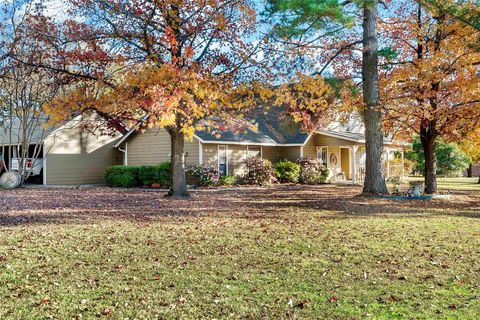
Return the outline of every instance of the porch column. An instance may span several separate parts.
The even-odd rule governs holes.
[[[389,164],[390,156],[390,148],[388,147],[385,148],[386,154],[386,179],[389,179],[390,175],[390,162]]]
[[[358,148],[358,146],[352,146],[350,147],[351,153],[351,157],[352,175],[352,185],[355,185],[356,183],[356,176],[357,172],[356,163],[356,152]]]

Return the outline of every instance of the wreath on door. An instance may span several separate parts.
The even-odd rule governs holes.
[[[335,154],[333,152],[330,156],[330,163],[335,166],[337,165],[337,158]]]

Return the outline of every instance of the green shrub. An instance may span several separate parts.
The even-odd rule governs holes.
[[[287,160],[281,160],[275,164],[275,175],[279,181],[283,183],[287,183],[291,182],[294,183],[298,182],[300,173],[300,165],[297,163]]]
[[[199,186],[203,186],[205,187],[214,185],[218,183],[220,176],[217,168],[200,164],[202,165],[196,165],[188,167],[186,171],[190,174],[196,179]]]
[[[131,188],[141,186],[141,182],[138,178],[139,174],[139,167],[129,166],[114,166],[107,168],[104,175],[107,185],[114,187]]]
[[[172,185],[171,178],[171,164],[168,160],[167,162],[164,162],[157,166],[157,172],[158,174],[157,179],[157,183],[158,183],[163,186],[163,187],[168,188]]]
[[[246,168],[246,173],[242,180],[244,183],[248,184],[266,186],[270,185],[274,179],[274,174],[272,165],[270,161],[261,158],[255,157],[251,157],[244,161]]]
[[[113,166],[106,169],[105,174],[105,178],[107,185],[114,187],[132,188],[134,187],[147,186],[153,184],[159,184],[163,187],[167,188],[171,186],[171,167],[170,162],[165,162],[157,166]]]
[[[158,174],[157,171],[157,167],[153,166],[140,166],[138,169],[138,178],[144,186],[149,185],[156,183],[157,178]]]
[[[228,175],[226,176],[224,176],[220,177],[219,182],[220,185],[225,186],[232,186],[234,185],[236,180],[234,176]]]
[[[300,167],[299,181],[306,184],[318,184],[325,183],[328,177],[329,171],[318,159],[308,158],[303,158],[296,161]]]
[[[467,154],[455,143],[446,143],[439,139],[436,143],[435,150],[437,169],[436,174],[446,176],[458,176],[470,165],[471,160]],[[411,150],[407,151],[405,155],[406,158],[415,162],[415,171],[423,175],[425,168],[425,164],[424,151],[418,134],[413,141]]]

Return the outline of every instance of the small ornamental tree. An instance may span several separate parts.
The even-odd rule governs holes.
[[[30,1],[22,0],[0,3],[0,142],[1,146],[0,151],[2,155],[0,172],[4,169],[8,172],[12,167],[16,167],[23,183],[32,175],[34,168],[40,168],[43,156],[48,152],[43,152],[42,145],[48,133],[45,124],[51,119],[44,113],[43,105],[51,101],[61,89],[62,83],[57,74],[47,69],[38,68],[37,64],[50,61],[52,54],[51,47],[45,44],[30,27],[31,17],[42,11]],[[17,56],[21,56],[24,62],[17,60]]]

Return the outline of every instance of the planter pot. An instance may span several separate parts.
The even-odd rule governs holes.
[[[160,189],[161,187],[162,186],[158,183],[153,183],[155,184],[151,184],[150,187],[156,189]]]

